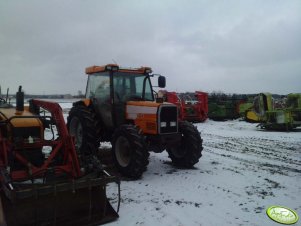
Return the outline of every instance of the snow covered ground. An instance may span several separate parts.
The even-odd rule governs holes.
[[[135,181],[121,181],[121,199],[120,219],[107,225],[146,225],[151,226],[155,225],[174,226],[239,225],[280,225],[269,219],[265,211],[270,205],[279,205],[286,206],[296,211],[301,216],[301,131],[289,132],[269,132],[261,130],[253,124],[237,120],[233,121],[219,122],[209,120],[204,123],[195,124],[202,135],[204,148],[202,157],[194,169],[178,169],[172,166],[166,152],[159,154],[151,153],[149,166],[142,179]],[[300,221],[295,225],[301,225]]]
[[[267,218],[266,209],[272,205],[281,205],[296,210],[300,218],[301,209],[301,129],[291,132],[274,132],[261,130],[253,124],[238,120],[221,122],[208,120],[204,123],[195,124],[202,135],[204,148],[202,157],[194,169],[180,169],[173,167],[166,152],[158,154],[150,153],[150,163],[147,170],[143,175],[142,179],[135,181],[121,181],[121,205],[118,220],[108,224],[110,226],[140,225],[147,226],[161,225],[168,226],[188,226],[255,225],[266,226],[281,225]],[[68,110],[72,107],[72,103],[61,103],[66,118]],[[295,225],[301,225],[301,220]]]

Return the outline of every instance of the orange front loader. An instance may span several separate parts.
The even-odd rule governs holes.
[[[0,180],[1,184],[0,201],[0,225],[96,225],[117,219],[118,215],[109,202],[106,196],[106,187],[108,183],[117,183],[119,192],[119,179],[109,175],[101,166],[100,162],[92,155],[81,156],[76,152],[73,139],[69,134],[63,118],[62,110],[58,104],[39,100],[31,100],[29,107],[24,107],[24,95],[20,87],[17,97],[17,108],[6,103],[0,104]],[[52,138],[46,139],[45,133],[52,134]]]

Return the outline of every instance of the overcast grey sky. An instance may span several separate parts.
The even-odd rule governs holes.
[[[3,90],[9,87],[14,93],[21,84],[27,93],[42,93],[46,94],[67,93],[76,94],[78,90],[85,90],[87,76],[84,72],[86,66],[101,65],[116,61],[119,65],[132,67],[149,66],[153,68],[154,73],[159,73],[167,77],[167,89],[171,91],[223,91],[227,93],[248,93],[269,92],[283,94],[294,92],[301,92],[301,0],[295,0],[189,0],[50,0],[0,0],[0,84]]]

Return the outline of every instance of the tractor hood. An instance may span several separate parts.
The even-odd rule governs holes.
[[[176,105],[167,102],[161,103],[159,103],[151,101],[128,101],[126,107],[127,119],[134,119],[148,115],[156,115],[160,106],[175,106],[176,108]]]
[[[164,103],[160,103],[149,101],[128,101],[126,107],[126,119],[129,120],[134,121],[135,125],[142,129],[144,133],[148,134],[171,133],[177,132],[177,128],[178,112],[177,106],[173,104],[165,102]]]
[[[40,120],[36,118],[35,119],[35,115],[31,113],[26,109],[24,110],[26,111],[19,112],[18,110],[17,112],[15,108],[0,108],[0,121],[10,120],[10,124],[11,123],[13,127],[42,127],[42,124]]]

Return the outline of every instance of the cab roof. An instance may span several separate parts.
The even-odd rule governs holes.
[[[85,71],[87,75],[99,72],[111,71],[115,71],[131,73],[144,74],[152,73],[152,69],[149,67],[131,68],[123,68],[116,64],[105,64],[107,65],[99,66],[93,66],[87,67]]]

